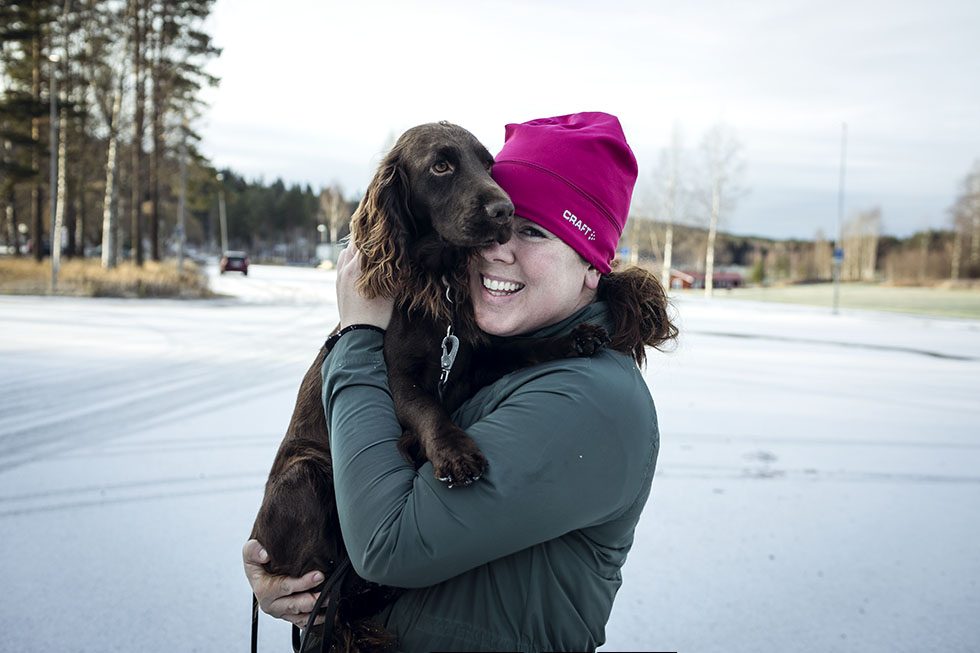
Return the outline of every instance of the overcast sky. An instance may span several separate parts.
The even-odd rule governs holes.
[[[404,129],[419,123],[446,119],[468,128],[495,154],[503,143],[503,124],[586,110],[603,110],[618,115],[641,166],[635,205],[639,207],[675,122],[680,124],[692,157],[704,131],[719,120],[733,126],[744,146],[746,193],[722,225],[734,233],[811,238],[817,230],[835,234],[842,122],[848,123],[846,214],[880,205],[886,232],[901,235],[949,223],[946,211],[973,162],[980,158],[980,1],[864,2],[782,0],[657,2],[607,1],[390,1],[218,0],[209,28],[223,53],[210,68],[223,82],[206,96],[211,106],[201,123],[205,151],[217,167],[230,167],[250,177],[310,183],[315,189],[336,181],[351,195],[364,190],[387,143]]]

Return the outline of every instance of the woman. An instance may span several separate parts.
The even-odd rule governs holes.
[[[611,273],[610,265],[628,213],[637,166],[616,117],[600,113],[582,113],[507,126],[506,143],[495,161],[493,176],[514,200],[516,218],[513,238],[481,250],[470,265],[470,292],[478,326],[498,338],[537,338],[566,333],[584,321],[605,326],[614,345],[591,358],[569,358],[517,371],[478,391],[453,417],[475,440],[490,463],[486,475],[471,487],[450,489],[434,478],[428,464],[417,472],[395,447],[401,433],[388,392],[381,333],[372,329],[351,330],[339,340],[323,366],[324,408],[329,422],[337,501],[344,536],[355,570],[367,580],[408,589],[377,618],[397,638],[400,651],[470,650],[589,651],[604,643],[604,632],[636,525],[648,496],[660,443],[655,408],[637,364],[644,361],[644,345],[657,346],[676,336],[661,286],[646,272]],[[247,575],[264,611],[303,626],[316,596],[308,591],[323,579],[318,571],[296,580],[265,575],[261,545],[251,540],[244,549]],[[342,325],[363,324],[385,329],[393,309],[390,299],[366,300],[355,289],[360,267],[358,251],[348,247],[338,265],[337,293]]]

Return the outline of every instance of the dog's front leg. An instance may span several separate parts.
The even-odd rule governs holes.
[[[389,384],[397,416],[405,430],[409,449],[414,438],[421,452],[432,464],[437,478],[452,485],[468,485],[484,473],[487,463],[475,442],[461,429],[453,423],[437,396],[439,373],[439,339],[429,336],[435,329],[421,328],[417,321],[410,326],[406,317],[396,312],[385,336],[385,358],[388,368]]]

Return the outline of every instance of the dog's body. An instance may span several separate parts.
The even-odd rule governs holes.
[[[396,413],[405,430],[401,449],[417,463],[429,460],[437,477],[452,484],[469,484],[485,472],[486,460],[467,434],[452,423],[448,413],[478,388],[512,370],[547,360],[593,353],[607,342],[604,330],[585,325],[570,336],[488,349],[485,336],[477,329],[467,295],[466,266],[475,248],[509,239],[514,208],[506,194],[490,179],[491,155],[469,132],[448,123],[421,125],[405,133],[382,163],[352,221],[352,234],[363,258],[360,291],[368,296],[388,295],[396,298],[396,306],[385,337],[384,352]],[[346,556],[336,509],[326,420],[323,414],[321,368],[328,351],[324,346],[304,377],[289,427],[275,459],[251,536],[261,542],[271,557],[265,568],[272,574],[298,577],[315,568],[329,574]],[[382,651],[394,642],[368,620],[399,592],[353,576],[344,588],[333,633],[338,651]],[[443,338],[450,324],[459,341],[454,364],[440,402],[439,389]]]

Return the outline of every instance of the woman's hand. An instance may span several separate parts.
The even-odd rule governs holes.
[[[262,565],[268,561],[268,554],[257,540],[252,539],[246,542],[243,548],[243,559],[246,576],[261,609],[271,616],[286,620],[301,628],[305,628],[311,611],[319,594],[309,591],[324,581],[323,573],[316,571],[310,572],[300,578],[293,578],[268,574]],[[324,618],[321,614],[316,620],[316,624],[322,623]]]
[[[356,285],[361,275],[361,254],[352,244],[348,244],[338,257],[336,289],[341,328],[354,324],[368,324],[387,329],[393,309],[393,299],[386,297],[367,299],[358,292]]]

